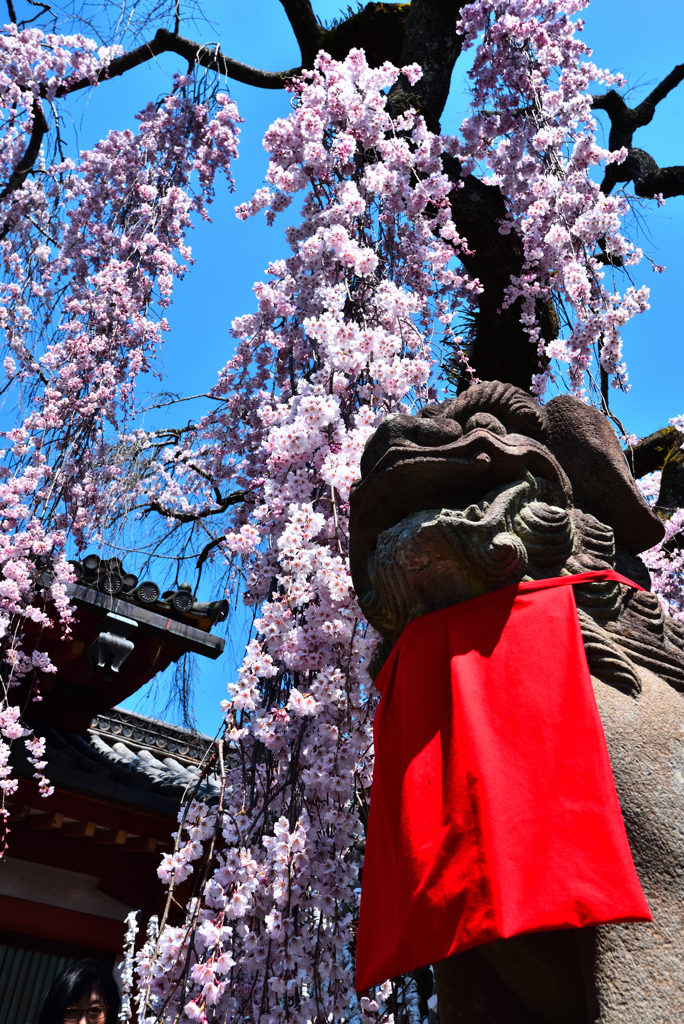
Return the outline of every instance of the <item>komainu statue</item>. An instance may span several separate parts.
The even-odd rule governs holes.
[[[623,924],[522,935],[477,947],[435,964],[440,1024],[647,1024],[671,1024],[684,1019],[684,627],[663,613],[639,554],[662,540],[664,526],[640,495],[614,433],[602,415],[571,396],[556,397],[541,409],[529,395],[510,385],[492,382],[473,385],[458,398],[424,408],[417,416],[388,416],[368,442],[361,463],[361,478],[351,491],[351,573],[363,613],[384,639],[368,669],[375,677],[407,622],[512,583],[613,568],[645,589],[638,591],[611,580],[574,586],[582,635],[635,866],[653,916],[653,924]]]

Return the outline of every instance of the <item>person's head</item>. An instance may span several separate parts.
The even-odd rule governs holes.
[[[111,972],[105,965],[95,959],[86,959],[69,966],[57,976],[49,990],[35,1024],[117,1024],[120,1007],[120,997],[118,988]]]

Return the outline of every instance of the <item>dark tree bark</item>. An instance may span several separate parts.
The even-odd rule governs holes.
[[[614,151],[623,147],[628,150],[628,156],[624,163],[608,165],[601,188],[607,194],[619,183],[633,182],[636,194],[645,198],[652,198],[661,193],[665,198],[684,194],[684,167],[679,166],[660,168],[654,158],[645,151],[633,146],[633,137],[636,130],[650,123],[654,116],[657,105],[684,80],[684,64],[680,64],[636,107],[630,108],[622,97],[614,90],[593,99],[593,109],[603,110],[608,114],[611,124],[609,139],[609,148]]]
[[[487,184],[469,174],[464,180],[463,187],[452,195],[452,212],[457,229],[467,240],[473,255],[460,257],[466,270],[482,284],[483,291],[479,298],[477,315],[475,320],[470,363],[477,376],[484,380],[500,380],[528,390],[534,373],[540,372],[546,365],[545,357],[540,357],[520,323],[521,305],[519,300],[504,309],[505,293],[512,277],[521,274],[524,266],[524,254],[521,240],[514,231],[503,235],[498,227],[506,212],[505,200],[498,187]],[[552,302],[542,308],[543,335],[547,341],[558,336],[558,320]],[[457,178],[456,161],[446,161],[452,177]]]
[[[413,0],[409,8],[400,60],[402,66],[419,63],[424,71],[421,79],[412,87],[403,75],[390,92],[390,106],[398,112],[414,107],[422,114],[431,130],[440,131],[440,119],[448,97],[453,68],[462,48],[461,38],[456,32],[455,26],[461,10],[468,0]]]
[[[409,4],[394,4],[372,2],[324,32],[321,41],[322,48],[337,60],[343,60],[354,46],[365,50],[367,59],[371,66],[378,66],[387,60],[399,67],[406,62],[402,61],[402,50],[404,43],[404,34],[410,8]]]
[[[637,479],[647,474],[658,470],[662,471],[660,491],[656,507],[663,516],[668,517],[678,508],[684,507],[684,437],[675,427],[671,426],[657,431],[647,437],[626,453],[633,475]]]
[[[300,49],[303,65],[310,66],[321,46],[322,28],[314,13],[313,9],[309,0],[280,0],[297,40]]]
[[[520,324],[520,301],[504,309],[505,292],[511,277],[521,274],[524,264],[523,246],[517,233],[502,234],[498,226],[506,214],[505,200],[499,189],[468,174],[463,180],[463,186],[452,194],[452,212],[458,232],[467,239],[472,255],[461,258],[466,270],[483,285],[478,312],[473,325],[470,365],[480,379],[499,379],[529,390],[532,376],[546,366]],[[389,103],[399,111],[416,106],[433,131],[440,131],[440,120],[448,97],[453,67],[461,51],[461,39],[454,27],[466,0],[413,0],[410,6],[400,64],[420,63],[424,70],[422,78],[412,87],[403,76],[390,92]],[[548,341],[557,336],[558,323],[554,307],[550,304],[542,310],[544,336]],[[456,159],[445,157],[444,165],[453,181],[461,179],[461,167]],[[465,374],[461,385],[468,383]]]

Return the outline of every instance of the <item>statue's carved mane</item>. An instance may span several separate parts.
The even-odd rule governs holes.
[[[530,395],[509,384],[487,382],[474,385],[456,399],[425,407],[415,416],[390,416],[368,441],[361,463],[362,478],[351,491],[351,570],[362,610],[384,638],[370,669],[374,676],[405,624],[416,616],[516,581],[613,568],[646,589],[644,594],[610,581],[575,587],[580,622],[592,675],[634,696],[641,689],[637,667],[651,669],[679,691],[684,691],[684,627],[664,614],[658,600],[650,591],[650,576],[638,553],[656,544],[665,532],[661,521],[640,495],[612,428],[598,411],[569,396],[559,396],[541,408]]]

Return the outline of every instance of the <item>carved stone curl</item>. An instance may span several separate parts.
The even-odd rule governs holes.
[[[663,524],[640,496],[613,431],[599,412],[568,396],[556,397],[542,409],[526,393],[499,381],[471,386],[460,398],[423,409],[418,416],[390,416],[368,441],[361,464],[362,476],[351,491],[351,571],[362,610],[383,639],[368,670],[374,678],[405,625],[416,617],[518,581],[613,568],[650,590],[650,578],[638,554],[663,538]],[[656,596],[609,582],[574,587],[580,625],[636,866],[654,917],[654,925],[619,925],[508,939],[436,964],[440,1024],[535,1024],[568,1024],[664,1022],[684,1018],[681,885],[684,878],[684,802],[682,798],[684,707],[684,626],[665,617]]]

